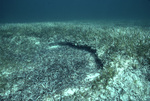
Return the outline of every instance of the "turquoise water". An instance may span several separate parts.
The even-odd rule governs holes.
[[[0,22],[36,22],[43,21],[57,21],[76,20],[86,20],[115,19],[149,19],[150,17],[150,1],[148,0],[0,0]]]

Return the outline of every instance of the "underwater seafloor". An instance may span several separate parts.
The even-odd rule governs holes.
[[[83,21],[73,21],[71,22],[54,22],[32,23],[16,23],[0,24],[0,101],[150,101],[150,22],[130,21],[114,21],[110,22],[100,21],[91,22]]]

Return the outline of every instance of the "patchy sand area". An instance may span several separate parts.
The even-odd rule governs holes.
[[[150,99],[150,25],[148,22],[140,21],[92,21],[74,21],[70,22],[54,22],[32,23],[24,23],[0,24],[0,101],[149,101]]]

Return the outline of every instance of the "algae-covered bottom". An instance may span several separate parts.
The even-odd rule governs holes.
[[[96,22],[64,22],[32,23],[20,24],[22,23],[14,24],[1,24],[0,27],[0,93],[0,100],[9,101],[55,101],[59,100],[70,101],[113,101],[117,100],[124,101],[131,100],[135,101],[142,100],[146,100],[148,101],[150,92],[149,90],[150,86],[150,67],[149,69],[150,61],[150,33],[150,25],[146,23],[136,22],[138,21],[127,23],[119,21],[115,22],[104,22],[98,21]]]

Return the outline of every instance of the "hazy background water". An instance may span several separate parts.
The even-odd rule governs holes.
[[[150,0],[0,0],[0,22],[30,22],[49,21],[57,21],[76,20],[90,20],[109,19],[150,19]]]

